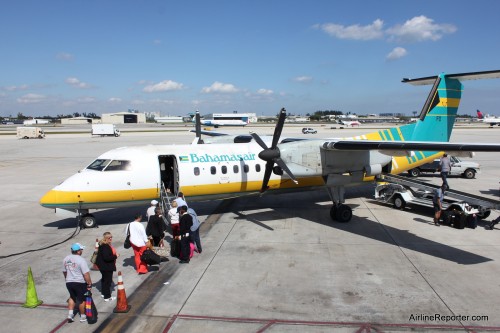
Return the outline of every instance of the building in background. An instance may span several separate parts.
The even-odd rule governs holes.
[[[136,111],[133,112],[120,112],[116,113],[102,114],[101,122],[104,124],[130,124],[134,123],[141,124],[146,124],[146,116],[144,113],[140,113]]]

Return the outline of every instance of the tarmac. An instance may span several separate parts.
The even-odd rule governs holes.
[[[39,199],[47,191],[90,163],[100,154],[116,147],[146,144],[182,144],[192,142],[194,135],[185,128],[168,127],[160,131],[123,131],[120,137],[90,137],[90,133],[74,133],[71,129],[39,140],[19,140],[13,135],[0,135],[0,210],[2,214],[0,234],[0,326],[4,332],[273,332],[500,332],[500,229],[489,230],[481,220],[477,228],[460,230],[447,226],[435,227],[432,222],[432,208],[408,207],[402,211],[374,201],[374,184],[348,189],[346,203],[352,207],[354,216],[348,224],[332,222],[329,215],[331,202],[325,190],[277,195],[266,195],[190,204],[200,214],[203,254],[196,254],[188,265],[180,265],[175,257],[144,275],[136,275],[132,250],[122,248],[126,226],[136,212],[145,212],[147,207],[102,210],[95,213],[100,228],[79,230],[75,219],[57,217],[53,211],[39,206]],[[122,274],[130,311],[126,314],[112,312],[117,303],[103,301],[100,295],[100,272],[92,271],[94,298],[100,315],[97,324],[66,323],[68,294],[62,273],[62,260],[70,251],[70,245],[76,241],[86,246],[83,256],[90,260],[96,238],[100,238],[106,230],[114,235],[114,245],[120,254],[117,265]],[[473,159],[481,164],[481,173],[471,180],[456,177],[448,178],[451,188],[499,200],[500,160],[497,153],[477,153]],[[454,129],[451,142],[499,142],[500,128],[459,128]],[[318,135],[303,135],[299,127],[286,124],[282,136],[303,137],[345,137],[371,132],[373,128],[332,129],[328,126],[318,127]],[[32,309],[22,307],[27,295],[27,275],[31,268],[38,298],[44,304]],[[273,127],[219,128],[220,132],[272,134]],[[426,175],[419,180],[440,184],[439,175]],[[487,221],[500,215],[495,210]]]

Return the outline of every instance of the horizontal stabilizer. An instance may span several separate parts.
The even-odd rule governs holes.
[[[486,152],[500,152],[500,144],[483,144],[479,143],[475,144],[465,143],[436,142],[414,141],[381,141],[359,140],[353,140],[351,141],[346,141],[326,142],[322,145],[324,149],[337,150],[371,150],[414,151],[454,151],[458,152],[463,151]]]
[[[494,71],[472,72],[468,73],[450,74],[445,75],[446,78],[457,79],[461,81],[465,80],[469,80],[486,79],[500,78],[500,70],[492,70]],[[430,85],[434,84],[435,80],[436,80],[437,76],[426,77],[413,79],[404,78],[402,81],[404,83],[408,83],[414,85]]]

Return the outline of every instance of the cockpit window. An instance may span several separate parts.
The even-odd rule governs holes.
[[[105,171],[119,171],[130,170],[130,161],[124,160],[112,160],[109,164],[104,170]]]
[[[98,171],[102,171],[110,162],[112,160],[102,159],[97,159],[88,166],[87,169]]]

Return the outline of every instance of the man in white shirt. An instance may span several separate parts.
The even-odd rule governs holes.
[[[185,200],[183,193],[184,192],[178,192],[178,197],[173,201],[177,202],[177,206],[180,207],[184,206],[188,206],[186,201]]]
[[[148,268],[146,263],[141,260],[141,256],[146,249],[150,246],[148,238],[146,234],[145,227],[141,222],[142,218],[142,214],[137,214],[134,221],[128,224],[127,228],[129,229],[130,236],[130,240],[133,250],[134,250],[136,270],[138,274],[144,274],[148,272]]]

